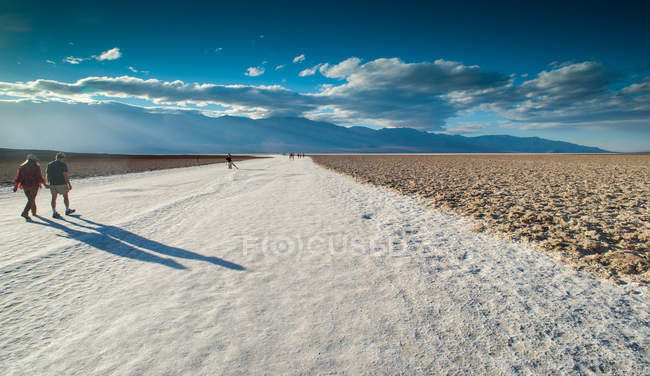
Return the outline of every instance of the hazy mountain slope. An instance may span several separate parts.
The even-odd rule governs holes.
[[[312,153],[321,152],[425,152],[432,153],[457,152],[561,152],[566,153],[591,152],[604,152],[600,149],[537,138],[521,138],[509,136],[493,136],[467,137],[428,133],[408,128],[388,128],[377,130],[361,127],[342,127],[330,123],[313,121],[302,118],[270,118],[257,120],[241,117],[226,116],[217,118],[207,117],[198,112],[186,111],[175,112],[150,110],[118,103],[87,104],[43,103],[24,102],[18,103],[0,102],[0,125],[3,135],[1,147],[20,148],[62,149],[73,151],[128,153],[211,153],[229,151],[238,153],[303,151]]]

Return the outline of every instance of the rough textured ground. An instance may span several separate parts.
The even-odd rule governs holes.
[[[186,167],[225,162],[224,155],[126,155],[71,153],[66,153],[66,160],[71,178],[78,178],[128,173],[173,168]],[[24,161],[27,154],[32,153],[39,157],[43,172],[49,161],[53,160],[56,153],[55,151],[37,151],[10,149],[0,149],[0,185],[12,185],[18,166]],[[234,157],[235,162],[256,157],[252,156],[239,155]]]
[[[571,374],[646,375],[650,365],[650,307],[645,286],[619,286],[558,264],[525,245],[465,230],[471,221],[426,208],[421,198],[401,195],[384,188],[355,182],[352,178],[321,168],[307,159],[284,158],[245,160],[236,171],[213,165],[75,180],[71,199],[80,216],[51,219],[46,210],[30,224],[19,216],[25,197],[0,187],[0,298],[0,374],[5,375],[320,375],[339,374],[542,375]],[[40,208],[46,208],[50,195],[44,191],[36,197]]]
[[[316,162],[331,169],[351,175],[361,181],[386,186],[407,194],[416,194],[426,198],[431,205],[474,217],[478,221],[477,230],[495,231],[511,239],[530,241],[559,260],[617,282],[632,281],[647,284],[650,280],[650,212],[648,208],[650,193],[650,155],[388,155],[376,156],[362,155],[313,156]]]

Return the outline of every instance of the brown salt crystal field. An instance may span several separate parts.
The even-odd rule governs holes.
[[[476,230],[496,233],[513,240],[530,242],[541,251],[579,270],[585,270],[618,283],[625,282],[637,282],[643,284],[650,282],[650,213],[648,207],[650,192],[650,154],[634,154],[630,155],[320,155],[311,157],[315,162],[327,168],[353,176],[359,181],[389,187],[402,193],[418,195],[427,199],[431,206],[472,217],[476,220]]]

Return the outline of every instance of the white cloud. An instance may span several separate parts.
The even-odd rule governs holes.
[[[140,73],[148,75],[150,72],[146,70],[139,70],[131,66],[128,66],[127,69],[134,73]]]
[[[325,64],[320,64],[320,67],[318,69],[321,74],[324,75],[325,73],[329,68],[329,63],[323,63]]]
[[[332,121],[339,121],[343,118],[348,118],[353,122],[365,122],[426,129],[441,129],[445,124],[446,119],[454,115],[458,109],[452,102],[443,96],[449,93],[460,90],[502,88],[508,84],[508,77],[499,73],[487,72],[476,66],[466,66],[461,63],[442,60],[438,60],[434,62],[406,63],[397,58],[379,59],[360,65],[358,58],[351,58],[324,70],[324,74],[339,78],[345,77],[346,83],[321,90],[317,95],[326,97],[334,110],[331,116]]]
[[[579,127],[605,127],[632,128],[647,127],[650,116],[650,78],[645,78],[619,91],[613,88],[619,77],[595,61],[560,65],[556,68],[543,71],[519,85],[509,74],[485,71],[478,66],[443,60],[428,62],[407,63],[396,58],[375,60],[362,64],[354,57],[333,65],[320,64],[305,70],[303,76],[317,72],[342,81],[321,86],[313,93],[299,93],[279,86],[216,85],[175,81],[145,80],[133,77],[90,77],[71,83],[42,79],[29,82],[0,82],[0,95],[43,101],[93,101],[108,98],[137,98],[150,101],[156,104],[177,106],[215,104],[227,107],[231,113],[271,116],[278,115],[302,116],[343,124],[367,123],[382,126],[406,126],[430,130],[446,130],[446,120],[463,112],[479,110],[497,112],[508,127],[550,127],[564,125]],[[446,133],[468,132],[479,127],[478,123],[468,123],[459,127],[447,129]],[[245,74],[254,77],[264,73],[264,67],[250,67]],[[84,59],[68,57],[75,62]]]
[[[69,56],[63,59],[63,61],[73,65],[79,64],[84,61],[94,59],[98,61],[115,60],[121,57],[122,55],[119,49],[116,47],[109,50],[102,52],[99,56],[93,55],[89,58],[84,58]]]
[[[622,93],[631,95],[642,94],[650,94],[650,76],[646,77],[639,82],[628,86],[622,89]]]
[[[468,123],[463,123],[456,126],[450,127],[446,127],[445,131],[439,133],[452,135],[465,134],[463,135],[473,134],[481,131],[491,126],[491,123],[483,122],[466,122]]]
[[[204,53],[206,54],[210,53],[211,54],[219,54],[222,50],[223,52],[223,48],[219,47],[215,47],[217,48],[208,48],[204,49]]]
[[[322,67],[325,64],[317,64],[311,68],[305,69],[300,72],[299,71],[299,76],[302,77],[314,75],[318,69]]]
[[[44,61],[47,61],[45,62],[51,64],[56,65],[56,62],[55,62],[51,60],[48,59]]]
[[[351,57],[333,66],[329,67],[327,65],[320,71],[324,76],[330,78],[345,78],[357,70],[361,61],[360,59],[355,57]]]
[[[304,61],[305,61],[306,58],[304,54],[302,54],[297,56],[293,59],[293,63],[300,63]]]
[[[520,90],[526,93],[526,97],[551,96],[559,98],[565,98],[569,97],[574,98],[592,94],[606,89],[612,78],[609,72],[600,64],[596,62],[590,61],[586,62],[568,65],[549,71],[541,71],[536,78],[525,82],[520,86]]]
[[[634,97],[626,97],[626,88],[619,92],[611,90],[610,86],[620,78],[618,74],[611,72],[598,62],[586,61],[587,62],[555,64],[555,69],[540,72],[536,77],[524,82],[517,87],[513,87],[501,96],[488,96],[485,101],[494,110],[507,119],[516,122],[560,124],[569,124],[589,126],[589,123],[614,119],[624,120],[646,116],[650,113],[650,96]]]
[[[286,65],[282,64],[281,65],[277,65],[275,68],[275,70],[279,70],[284,68]]]
[[[255,77],[259,76],[265,73],[265,68],[263,67],[249,67],[245,73],[246,76]]]
[[[99,61],[110,60],[115,60],[121,57],[123,55],[122,54],[118,47],[115,47],[111,49],[103,52],[97,57],[95,58]]]
[[[76,65],[88,59],[86,58],[79,58],[71,56],[67,56],[69,57],[64,58],[63,61],[69,63],[69,64],[73,64]]]
[[[16,83],[0,82],[0,95],[42,101],[60,101],[93,102],[97,96],[109,98],[138,98],[162,105],[215,104],[229,107],[240,112],[252,111],[258,114],[296,116],[317,107],[319,99],[310,96],[298,94],[280,86],[215,85],[211,84],[185,83],[181,81],[162,81],[155,79],[143,79],[127,76],[119,77],[90,77],[70,83],[41,79],[24,83],[20,82]]]

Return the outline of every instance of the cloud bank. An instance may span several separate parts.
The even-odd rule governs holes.
[[[557,65],[531,76],[516,84],[515,75],[488,71],[478,66],[440,59],[432,62],[407,63],[397,58],[382,58],[364,63],[358,58],[352,57],[334,64],[321,63],[300,72],[301,76],[321,75],[331,81],[313,92],[299,93],[278,85],[269,86],[204,84],[129,77],[89,77],[70,83],[41,79],[28,82],[0,82],[0,94],[11,98],[50,101],[90,102],[116,98],[140,98],[159,105],[182,107],[190,104],[199,105],[216,104],[223,107],[223,111],[213,111],[213,115],[227,114],[248,116],[255,118],[273,116],[300,116],[342,124],[372,124],[395,127],[403,126],[436,131],[445,130],[447,119],[478,110],[495,112],[503,118],[502,127],[543,128],[565,125],[591,127],[647,129],[650,118],[650,78],[646,77],[621,87],[622,76],[593,61]],[[245,74],[254,77],[264,73],[264,67],[249,67]],[[104,51],[105,58],[119,58],[119,48]],[[304,62],[304,55],[298,55],[293,61]],[[478,129],[477,124],[471,124],[462,129]]]

